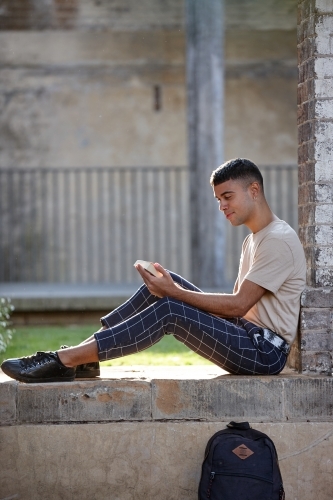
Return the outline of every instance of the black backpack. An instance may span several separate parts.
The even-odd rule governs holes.
[[[230,422],[225,430],[216,432],[207,443],[199,487],[199,500],[285,500],[285,496],[282,479],[279,467],[277,454],[274,443],[267,435],[251,428],[248,422]]]

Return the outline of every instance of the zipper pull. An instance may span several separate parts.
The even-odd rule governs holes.
[[[215,476],[215,472],[211,472],[210,477],[211,480],[214,480]]]

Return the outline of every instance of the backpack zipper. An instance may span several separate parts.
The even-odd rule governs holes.
[[[215,475],[233,476],[236,477],[246,477],[266,482],[273,485],[273,481],[268,480],[260,477],[258,476],[247,474],[233,474],[231,473],[227,474],[220,472],[216,472],[212,471],[210,474],[210,479],[207,491],[207,497],[209,500],[211,493],[212,484],[215,478]]]
[[[207,498],[209,499],[210,497],[212,484],[215,477],[215,472],[211,472],[210,475],[210,480],[207,491]]]
[[[273,484],[273,481],[266,479],[256,475],[246,474],[231,473],[217,472],[211,472],[210,476],[210,480],[213,481],[215,477],[215,475],[220,475],[238,477],[246,477],[254,479],[257,479],[268,483]]]

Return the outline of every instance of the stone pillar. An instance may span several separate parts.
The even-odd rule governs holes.
[[[333,0],[301,0],[298,5],[298,45],[299,67],[298,104],[299,155],[299,224],[300,238],[304,246],[307,262],[307,286],[302,298],[300,330],[301,368],[304,373],[330,374],[332,370],[333,335],[332,330],[333,306],[333,123]]]
[[[223,43],[224,21],[223,0],[210,0],[206,2],[201,0],[186,0],[187,50],[186,62],[187,66],[188,126],[190,181],[191,242],[192,258],[192,279],[196,285],[207,287],[224,286],[224,221],[217,209],[209,182],[210,173],[223,162],[223,125],[224,95],[224,70]]]

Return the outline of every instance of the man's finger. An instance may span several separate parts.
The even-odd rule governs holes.
[[[149,280],[150,279],[152,275],[145,269],[139,264],[136,266],[135,266],[138,271],[143,279],[146,285],[148,286]]]
[[[158,263],[154,263],[154,267],[162,274],[164,275],[162,276],[167,276],[169,275],[168,271],[165,271],[167,270],[162,267],[164,266],[162,266]]]

